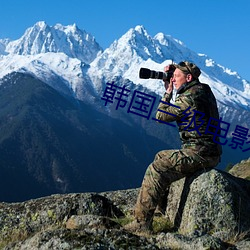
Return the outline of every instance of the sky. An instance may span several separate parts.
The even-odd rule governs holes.
[[[114,40],[119,38],[131,28],[133,28],[137,25],[143,25],[147,31],[149,35],[153,36],[160,32],[173,37],[181,41],[190,49],[198,53],[206,54],[217,63],[236,72],[246,80],[250,81],[250,37],[250,0],[244,0],[142,0],[30,0],[0,0],[0,39],[5,38],[9,38],[13,40],[20,38],[24,33],[27,28],[32,26],[39,21],[45,21],[48,25],[52,26],[58,23],[65,25],[70,25],[76,23],[78,27],[92,34],[103,49],[109,47]]]

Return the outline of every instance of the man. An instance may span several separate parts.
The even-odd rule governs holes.
[[[199,68],[194,64],[189,62],[182,62],[177,65],[173,75],[169,82],[165,81],[165,87],[166,91],[159,105],[156,115],[157,120],[165,122],[171,122],[176,121],[179,129],[180,138],[182,142],[182,147],[178,150],[164,150],[156,154],[155,158],[146,171],[138,197],[134,212],[135,220],[129,224],[124,228],[131,231],[147,231],[152,230],[152,222],[154,213],[157,206],[161,201],[171,183],[188,175],[192,174],[199,169],[215,167],[220,162],[221,148],[219,140],[219,117],[216,100],[209,86],[200,82],[198,78],[201,72]],[[176,96],[172,96],[174,87],[176,91]],[[168,72],[169,65],[164,69]]]

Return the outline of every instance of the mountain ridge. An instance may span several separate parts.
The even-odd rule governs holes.
[[[0,53],[5,54],[0,56],[0,65],[4,70],[1,72],[0,77],[12,72],[21,70],[24,68],[32,73],[37,66],[36,56],[44,57],[43,63],[48,69],[53,66],[51,61],[67,61],[65,57],[60,56],[61,53],[76,60],[83,66],[82,71],[74,73],[74,69],[68,68],[62,68],[54,73],[58,75],[64,75],[66,70],[71,73],[63,79],[68,83],[68,88],[72,88],[75,93],[76,91],[75,83],[71,83],[73,79],[79,78],[80,83],[77,88],[82,88],[84,84],[92,85],[96,89],[99,96],[103,89],[103,83],[111,80],[118,76],[128,79],[134,83],[145,87],[161,96],[164,91],[162,81],[139,79],[138,74],[140,67],[148,67],[152,69],[161,71],[165,65],[172,62],[177,63],[183,60],[189,60],[195,63],[201,68],[202,72],[200,80],[209,84],[220,102],[235,107],[240,106],[246,110],[250,110],[250,83],[242,78],[236,73],[216,63],[210,58],[204,54],[197,54],[186,47],[183,42],[162,33],[158,33],[154,37],[150,36],[142,25],[138,25],[134,28],[129,29],[122,37],[112,43],[109,48],[103,50],[95,40],[93,36],[79,29],[76,24],[65,26],[58,24],[49,27],[43,20],[37,23],[32,27],[28,28],[20,39],[13,41],[6,39],[0,39]],[[53,58],[46,63],[47,59],[45,55],[49,52]],[[15,55],[24,55],[17,60],[10,60]],[[79,90],[75,96],[81,99],[82,95]],[[39,68],[39,71],[46,73],[46,69]],[[69,59],[67,64],[70,65],[73,61]],[[42,80],[49,82],[48,80],[40,78]]]
[[[94,37],[85,31],[78,28],[76,24],[67,26],[64,26],[60,24],[56,24],[55,26],[51,26],[47,25],[45,21],[39,21],[34,26],[27,29],[24,34],[21,38],[14,41],[9,41],[6,46],[6,52],[11,54],[26,55],[34,55],[42,53],[53,52],[57,53],[62,52],[69,56],[73,58],[77,58],[86,63],[90,63],[102,49],[96,41]]]
[[[139,79],[138,74],[140,67],[147,67],[154,70],[162,71],[164,66],[172,62],[177,63],[184,60],[190,61],[195,63],[201,68],[202,72],[200,80],[209,84],[212,88],[217,98],[218,99],[225,104],[229,103],[235,107],[235,102],[243,104],[245,109],[250,110],[249,101],[250,103],[250,83],[240,78],[238,74],[222,66],[218,65],[211,59],[204,55],[197,54],[186,47],[180,41],[159,33],[153,38],[149,36],[146,30],[141,26],[136,26],[136,28],[131,29],[100,54],[97,57],[91,64],[89,71],[91,76],[94,72],[98,72],[100,78],[108,80],[112,79],[114,76],[121,75],[135,83],[145,86],[160,95],[165,92],[162,81]],[[226,84],[222,84],[224,80]]]

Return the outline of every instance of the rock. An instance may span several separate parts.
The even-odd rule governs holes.
[[[161,233],[157,238],[158,246],[161,248],[167,247],[171,249],[193,250],[199,250],[208,249],[219,250],[228,249],[228,245],[220,240],[220,239],[207,234],[199,237],[188,237],[180,234],[172,233],[166,233],[168,234]]]
[[[248,239],[249,240],[245,240],[237,242],[236,245],[237,250],[249,250],[250,248],[250,240]]]
[[[10,244],[3,249],[6,250],[25,250],[29,249],[36,250],[67,250],[76,249],[87,250],[108,249],[112,250],[125,249],[132,250],[136,249],[149,250],[156,250],[160,249],[154,244],[149,241],[144,237],[140,237],[120,230],[109,230],[97,229],[89,230],[88,228],[81,230],[70,230],[64,229],[50,230],[42,231],[21,242]]]
[[[250,180],[250,158],[246,160],[243,160],[239,163],[233,166],[229,171],[230,174],[235,176],[238,177]]]
[[[135,189],[123,190],[114,191],[110,192],[104,192],[99,194],[102,195],[108,199],[112,201],[112,203],[116,206],[126,214],[132,214],[137,198],[140,189],[138,188]]]
[[[51,196],[19,203],[0,203],[0,246],[16,239],[22,240],[46,228],[53,228],[64,227],[69,218],[73,215],[89,215],[102,216],[112,218],[118,218],[124,215],[121,210],[114,206],[110,200],[98,194],[86,193],[84,194],[77,194],[55,195]]]
[[[170,188],[167,203],[166,215],[175,227],[175,232],[159,232],[152,235],[135,235],[124,230],[120,224],[125,215],[130,216],[136,201],[139,189],[121,190],[97,194],[93,193],[55,195],[19,203],[0,203],[0,249],[9,250],[30,249],[35,250],[48,249],[52,250],[63,249],[158,249],[166,250],[173,249],[249,249],[249,238],[250,220],[248,212],[250,211],[250,181],[235,177],[225,172],[213,169],[214,170],[197,172],[194,176],[182,179],[173,183]],[[162,221],[156,217],[154,222],[160,225]]]
[[[238,234],[250,230],[250,219],[249,215],[250,207],[250,181],[235,177],[225,172],[213,169],[213,170],[205,172],[202,171],[197,173],[193,176],[188,178],[182,179],[172,184],[169,191],[168,200],[168,205],[166,210],[166,214],[172,223],[173,223],[180,233],[187,236],[196,235],[200,236],[206,234],[212,235],[226,241]]]
[[[89,228],[108,228],[106,229],[113,228],[120,228],[120,225],[109,218],[107,217],[92,215],[72,215],[66,223],[66,228],[69,229],[83,229],[88,227]]]

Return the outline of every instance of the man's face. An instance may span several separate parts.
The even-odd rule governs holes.
[[[187,82],[187,75],[184,74],[180,69],[176,68],[173,75],[173,79],[172,80],[173,84],[177,90],[184,84]]]

